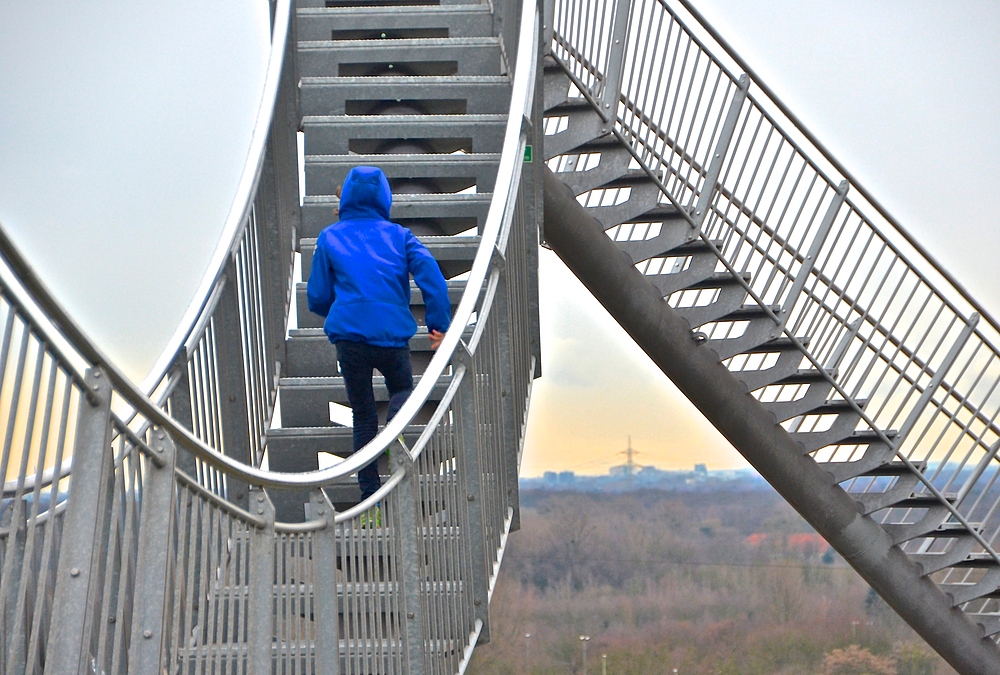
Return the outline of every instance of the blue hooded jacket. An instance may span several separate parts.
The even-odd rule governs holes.
[[[410,309],[410,274],[423,293],[426,307],[426,323],[429,329],[446,332],[452,319],[447,284],[436,261],[408,229],[388,221],[392,197],[388,181],[380,169],[372,167],[355,167],[348,174],[343,185],[340,202],[340,220],[324,229],[318,237],[307,287],[307,297],[309,310],[325,317],[324,330],[330,341],[347,340],[383,347],[404,347],[416,331],[417,325]]]

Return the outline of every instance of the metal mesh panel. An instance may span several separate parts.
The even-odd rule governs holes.
[[[75,438],[76,412],[81,400],[82,379],[53,345],[17,299],[12,288],[1,285],[0,290],[0,418],[4,435],[0,463],[3,488],[0,498],[0,672],[40,673],[47,646],[59,549],[68,485],[67,471]]]
[[[229,507],[201,491],[193,481],[179,483],[177,488],[174,545],[169,592],[168,625],[166,645],[167,663],[176,663],[180,673],[224,673],[233,675],[249,672],[247,654],[250,581],[249,576],[251,537],[255,524],[248,523]]]

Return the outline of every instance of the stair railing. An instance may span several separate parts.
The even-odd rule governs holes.
[[[524,3],[519,23],[511,109],[498,177],[478,252],[453,324],[420,383],[393,422],[362,451],[330,469],[303,474],[279,474],[259,467],[276,379],[291,287],[291,232],[299,208],[294,156],[294,78],[289,53],[290,2],[276,4],[267,85],[246,171],[225,231],[233,236],[218,249],[201,291],[143,389],[135,385],[95,346],[53,297],[0,229],[0,414],[5,416],[0,515],[0,648],[5,672],[119,672],[129,664],[203,663],[309,663],[311,672],[360,672],[371,666],[374,648],[399,672],[463,672],[476,641],[489,635],[488,604],[508,531],[516,521],[516,479],[531,382],[538,365],[531,349],[529,252],[538,242],[533,210],[535,184],[522,180],[540,31],[534,3]],[[321,489],[378,457],[393,445],[394,474],[372,500],[337,515]],[[277,523],[265,489],[313,489],[307,523]],[[436,385],[448,392],[411,449],[401,439]],[[338,595],[372,614],[338,628]],[[384,583],[373,585],[362,567],[386,564]],[[420,504],[449,504],[427,520]]]
[[[748,295],[775,323],[770,337],[785,337],[800,347],[805,361],[825,375],[839,397],[861,414],[861,426],[875,432],[920,479],[920,491],[932,496],[975,538],[981,553],[998,561],[1000,450],[1000,324],[888,214],[685,0],[679,2],[695,21],[688,22],[664,0],[595,0],[583,3],[556,0],[552,54],[635,162],[661,188],[663,204],[672,206],[690,225],[690,238],[699,238],[715,250],[721,263],[745,288]],[[659,232],[655,223],[637,223],[612,229],[608,235],[621,240],[653,239]],[[736,337],[746,326],[737,320],[700,326],[707,338]],[[806,387],[772,386],[754,393],[763,400],[794,400]],[[818,462],[853,462],[861,458],[844,445],[814,453]],[[832,417],[814,415],[784,422],[788,429],[820,431]],[[620,203],[629,193],[615,189],[591,191],[587,205]],[[886,481],[856,480],[843,485],[851,492],[883,491]],[[658,257],[637,265],[645,274],[660,274],[673,261]],[[668,299],[672,303],[704,303],[687,290]],[[909,522],[906,509],[889,510],[887,522]],[[996,600],[979,600],[974,614],[996,611]],[[904,545],[916,553],[925,542],[919,540]],[[726,364],[739,369],[739,355]]]

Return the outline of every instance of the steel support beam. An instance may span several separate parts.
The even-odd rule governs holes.
[[[634,267],[630,259],[615,247],[600,225],[576,202],[571,191],[548,171],[545,178],[545,231],[548,244],[664,373],[776,489],[935,650],[959,672],[968,675],[1000,675],[1000,650],[963,611],[953,607],[947,596],[911,561],[872,518],[860,514],[857,503],[834,482],[834,478],[813,461],[752,395],[748,394],[738,380],[718,361],[709,345],[695,341],[688,325]]]

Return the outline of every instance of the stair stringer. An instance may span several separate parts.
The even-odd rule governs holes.
[[[838,478],[813,459],[800,439],[777,423],[775,417],[721,362],[710,341],[695,339],[688,322],[665,302],[661,293],[635,267],[631,259],[617,249],[600,224],[575,199],[572,191],[550,172],[545,172],[545,234],[548,244],[656,364],[786,500],[792,505],[933,648],[961,673],[1000,673],[1000,649],[968,615],[954,611],[955,599],[938,587],[873,518],[862,514],[857,502],[838,483]],[[860,416],[851,409],[836,414],[846,421],[842,428],[835,426],[813,449],[850,438]]]

